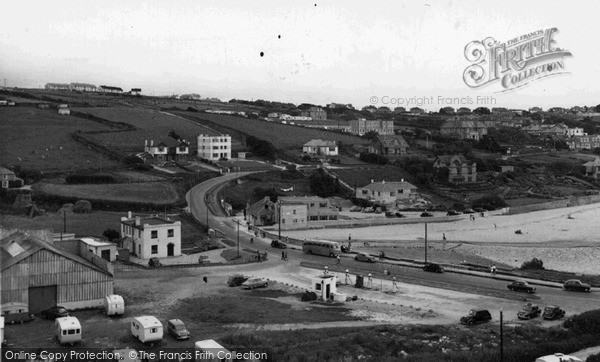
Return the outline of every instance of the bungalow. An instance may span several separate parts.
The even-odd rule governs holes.
[[[0,176],[1,188],[5,189],[10,187],[9,186],[10,182],[13,181],[17,180],[17,178],[14,172],[10,170],[3,167],[0,167]]]
[[[594,160],[583,164],[587,176],[591,176],[597,179],[600,172],[600,158],[596,157]]]
[[[356,190],[356,197],[362,199],[368,200],[383,204],[396,204],[398,201],[407,200],[416,195],[417,187],[407,182],[402,179],[400,182],[385,182],[387,181],[375,182],[371,181],[371,183]]]
[[[153,156],[154,162],[164,162],[168,161],[185,162],[189,154],[189,144],[184,140],[178,141],[172,138],[168,138],[155,145],[153,140],[150,140],[149,145],[147,139],[145,142],[145,152]]]
[[[319,155],[338,156],[338,147],[335,141],[316,139],[314,139],[303,145],[303,153],[314,155]]]
[[[70,110],[68,105],[66,104],[60,104],[58,107],[58,114],[61,115],[70,115]]]
[[[176,222],[156,216],[141,218],[137,215],[134,219],[130,211],[127,217],[121,217],[121,237],[125,238],[123,243],[123,247],[129,250],[134,255],[141,259],[148,259],[152,257],[162,258],[172,256],[177,256],[181,255],[181,221]]]
[[[398,156],[405,155],[407,151],[409,145],[401,135],[378,135],[371,139],[369,146],[369,153],[373,153],[378,154],[389,156]]]
[[[456,183],[467,182],[476,182],[477,178],[476,163],[468,161],[463,155],[443,155],[438,157],[434,160],[433,167],[437,169],[446,168],[449,170],[448,178],[448,182]]]
[[[256,226],[261,226],[272,225],[277,222],[276,217],[276,208],[275,203],[271,201],[268,196],[263,199],[251,205],[247,205],[246,210],[246,218],[248,222]]]

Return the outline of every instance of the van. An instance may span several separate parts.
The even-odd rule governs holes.
[[[196,361],[214,361],[231,362],[233,359],[230,351],[222,346],[213,339],[204,340],[195,342],[195,351]]]
[[[534,362],[582,362],[582,360],[576,357],[562,354],[563,353],[556,353],[553,355],[549,355],[537,358]]]
[[[140,316],[132,319],[131,326],[131,331],[132,335],[138,339],[143,343],[149,343],[154,344],[154,343],[162,340],[163,336],[163,325],[156,317],[152,316]]]
[[[67,343],[72,345],[82,340],[82,334],[81,325],[79,321],[76,317],[70,316],[63,317],[55,319],[55,326],[57,334],[57,338],[60,344],[67,344]]]
[[[122,296],[118,295],[109,295],[105,297],[104,304],[105,308],[105,312],[107,316],[119,315],[123,316],[125,311],[124,304],[124,300]]]

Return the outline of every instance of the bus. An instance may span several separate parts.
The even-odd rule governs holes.
[[[304,241],[302,248],[303,253],[312,254],[334,257],[338,256],[340,253],[340,246],[338,242],[319,240],[311,240],[307,241]]]

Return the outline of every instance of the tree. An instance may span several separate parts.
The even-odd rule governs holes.
[[[473,113],[481,115],[487,115],[491,114],[491,111],[486,107],[479,107],[475,109],[474,108]]]
[[[378,135],[378,132],[372,130],[362,135],[361,138],[370,140],[374,138]]]
[[[344,191],[338,179],[332,177],[325,173],[322,169],[318,169],[311,174],[309,178],[309,183],[311,192],[321,197],[328,197],[338,195]]]
[[[86,200],[79,200],[74,204],[73,211],[75,213],[87,213],[91,212],[92,208],[92,207],[90,202]]]
[[[102,235],[110,242],[111,242],[121,237],[119,231],[112,229],[109,228],[104,231]]]

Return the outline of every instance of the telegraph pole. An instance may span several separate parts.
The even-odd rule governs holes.
[[[237,253],[238,259],[240,256],[240,247],[239,232],[240,222],[238,219],[237,228]]]
[[[428,249],[427,242],[427,223],[425,223],[425,263],[427,263],[427,247]]]
[[[279,216],[278,225],[278,239],[281,240],[281,204],[279,201],[278,206],[279,213],[278,211]]]

